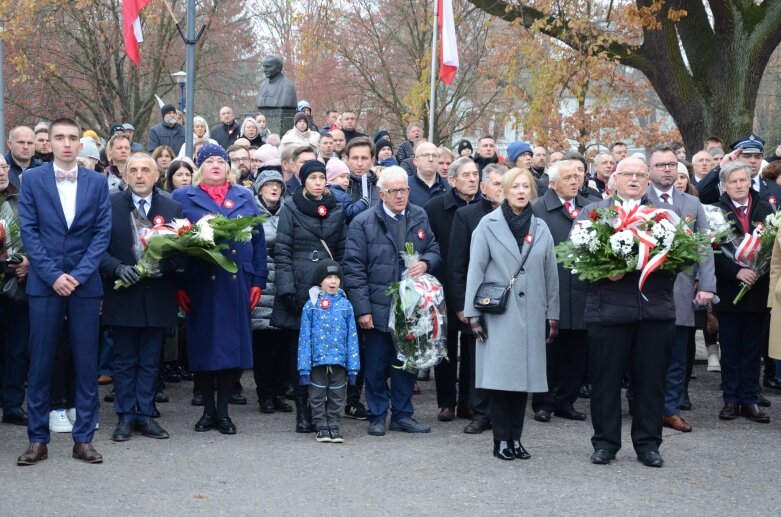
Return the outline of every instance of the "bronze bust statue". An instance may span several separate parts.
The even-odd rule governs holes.
[[[281,57],[277,55],[268,55],[263,58],[262,63],[262,69],[266,79],[261,85],[260,92],[257,98],[257,107],[260,109],[272,107],[277,108],[293,108],[295,109],[298,101],[295,87],[292,81],[286,78],[282,72],[283,66],[283,62]]]

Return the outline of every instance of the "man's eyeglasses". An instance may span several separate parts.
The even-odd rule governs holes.
[[[384,192],[394,197],[400,194],[405,195],[410,191],[409,187],[403,187],[405,188],[389,189],[381,189],[383,193]]]
[[[673,170],[677,170],[678,163],[676,162],[671,162],[667,163],[658,163],[653,165],[654,169],[662,171],[668,169]]]
[[[437,154],[425,153],[427,154],[424,154],[416,155],[416,158],[422,159],[429,160],[437,159],[439,155]]]
[[[640,172],[621,172],[619,173],[614,173],[617,175],[625,178],[629,178],[644,179],[648,177],[648,173]]]

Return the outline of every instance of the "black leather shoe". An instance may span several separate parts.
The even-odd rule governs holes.
[[[157,439],[169,439],[169,433],[162,428],[156,421],[150,418],[144,421],[137,421],[136,423],[135,430],[145,436]]]
[[[494,440],[494,444],[493,455],[498,458],[502,460],[509,461],[516,459],[516,457],[508,441],[504,441]]]
[[[606,449],[599,448],[595,450],[591,457],[591,461],[593,464],[604,465],[608,464],[615,459],[616,456],[614,452],[611,452]]]
[[[584,384],[579,388],[578,397],[581,398],[585,398],[587,399],[591,397],[591,390],[588,384]]]
[[[292,405],[288,404],[283,396],[276,396],[273,400],[273,406],[275,410],[280,412],[289,413],[293,411]]]
[[[526,460],[531,458],[531,456],[522,445],[519,441],[513,440],[511,449],[512,448],[515,458],[520,459]]]
[[[272,399],[264,399],[259,401],[259,412],[266,414],[271,414],[275,413],[274,403]]]
[[[194,392],[191,402],[192,407],[193,406],[203,406],[205,405],[203,396],[201,392],[197,391],[198,392]]]
[[[206,414],[204,414],[195,425],[194,428],[196,432],[205,432],[211,430],[215,427],[216,423],[216,418]]]
[[[491,429],[491,425],[490,421],[483,419],[476,419],[469,422],[465,427],[463,432],[467,434],[479,434],[486,430]]]
[[[758,405],[754,404],[749,405],[740,405],[740,415],[753,421],[759,423],[770,423],[770,417],[760,409]]]
[[[766,398],[761,394],[763,393],[758,393],[758,399],[757,404],[761,407],[771,407],[771,401]]]
[[[663,467],[664,461],[658,452],[654,451],[646,451],[646,452],[638,454],[637,459],[645,465],[645,466],[658,468]]]
[[[182,381],[182,378],[171,363],[166,363],[163,368],[163,373],[162,371],[163,378],[165,382],[178,383]]]
[[[537,411],[534,414],[534,420],[540,422],[547,423],[545,422],[550,422],[551,418],[551,413],[546,410],[542,409]]]
[[[21,408],[10,409],[3,412],[2,422],[5,423],[22,426],[27,426],[28,422],[27,415],[24,410],[20,407]]]
[[[565,410],[555,410],[553,414],[559,417],[571,420],[582,421],[586,419],[586,414],[578,411],[573,408],[575,407],[571,407]]]
[[[132,433],[132,423],[127,420],[119,420],[115,429],[112,435],[111,440],[117,442],[122,442],[130,440]]]
[[[155,395],[154,401],[158,403],[166,403],[170,401],[170,398],[166,392],[162,389],[158,389],[158,390]]]
[[[781,390],[781,381],[778,380],[774,378],[766,377],[763,380],[763,386],[767,388],[770,388],[776,390]]]
[[[153,401],[153,411],[151,417],[154,418],[160,418],[161,414],[157,407],[155,403]]]
[[[228,400],[229,404],[238,405],[246,405],[247,401],[246,397],[240,392],[232,392]]]
[[[237,433],[236,427],[228,416],[218,418],[216,424],[216,428],[220,433],[225,434],[232,435]]]
[[[180,363],[176,363],[174,367],[175,371],[180,376],[183,381],[193,381],[194,377],[193,373],[184,368]]]
[[[722,409],[719,414],[719,419],[726,420],[733,420],[737,418],[739,410],[738,405],[733,403],[725,403]]]
[[[108,403],[112,403],[114,402],[115,394],[115,390],[116,389],[112,388],[111,392],[108,394],[104,396],[103,400]]]

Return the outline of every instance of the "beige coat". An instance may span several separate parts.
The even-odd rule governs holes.
[[[768,306],[772,309],[771,316],[769,346],[769,356],[774,359],[781,360],[781,232],[778,233],[774,246],[770,269],[770,280]]]

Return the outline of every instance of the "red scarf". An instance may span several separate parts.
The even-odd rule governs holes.
[[[206,192],[215,202],[219,206],[221,206],[227,195],[230,184],[227,182],[220,186],[211,186],[201,183],[200,188]]]

